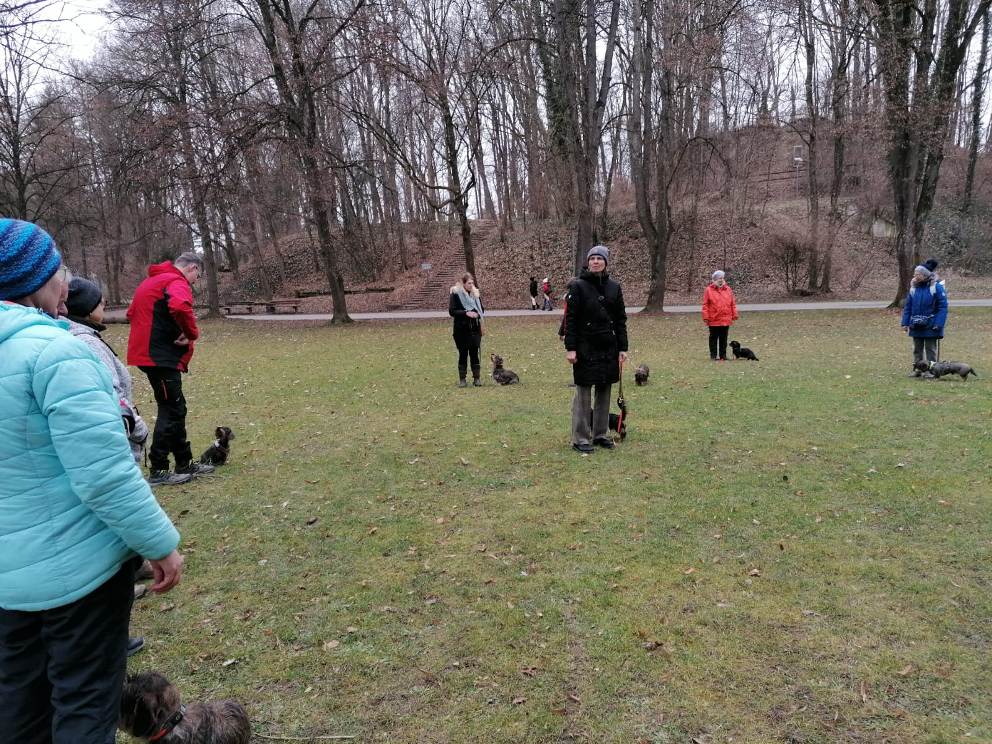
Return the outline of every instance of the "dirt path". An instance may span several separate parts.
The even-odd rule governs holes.
[[[849,301],[740,304],[738,308],[741,313],[753,312],[867,309],[885,309],[890,302],[880,301]],[[350,313],[353,320],[403,320],[448,318],[447,311],[399,311],[375,313]],[[247,320],[312,321],[331,320],[331,314],[282,314],[258,314],[232,315],[228,317]],[[493,310],[486,313],[487,317],[560,316],[562,311],[558,309],[549,312],[522,309],[518,310]],[[992,298],[986,299],[956,300],[951,302],[951,308],[972,307],[992,307]],[[702,308],[698,305],[676,305],[664,308],[666,313],[700,313]],[[641,312],[644,308],[636,306],[627,308],[628,315]]]

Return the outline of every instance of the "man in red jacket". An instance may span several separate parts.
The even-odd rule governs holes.
[[[166,261],[149,267],[148,276],[138,287],[127,313],[131,326],[127,355],[127,364],[139,367],[146,375],[152,387],[158,408],[152,443],[149,453],[151,473],[148,480],[151,485],[168,485],[186,482],[196,475],[213,473],[214,467],[193,461],[191,447],[187,438],[185,422],[187,408],[182,389],[182,373],[187,371],[199,333],[193,308],[192,286],[203,271],[203,261],[196,253],[188,252],[178,256],[174,262]],[[169,454],[175,459],[175,474],[169,471]]]

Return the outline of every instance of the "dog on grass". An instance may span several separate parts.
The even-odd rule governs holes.
[[[753,351],[746,347],[742,347],[740,343],[737,340],[729,342],[735,359],[742,359],[756,361],[760,361],[754,353]]]
[[[963,380],[967,380],[968,374],[978,376],[971,366],[965,363],[952,361],[945,362],[920,360],[914,363],[914,369],[918,372],[928,372],[938,379],[943,376],[956,374],[960,376]]]
[[[492,379],[499,385],[507,385],[519,383],[519,377],[514,371],[503,368],[503,358],[495,354],[491,354],[491,359],[493,366]]]
[[[142,740],[159,744],[249,744],[251,737],[250,722],[244,707],[236,701],[228,700],[183,705],[178,690],[161,673],[145,672],[127,677],[121,701],[119,727],[125,733]]]
[[[223,465],[227,462],[230,452],[230,442],[234,440],[235,436],[232,430],[228,427],[224,426],[220,426],[215,429],[215,441],[203,454],[200,459],[201,463],[209,465]]]
[[[650,372],[648,365],[642,364],[636,368],[634,375],[636,385],[639,386],[646,384],[648,380]]]

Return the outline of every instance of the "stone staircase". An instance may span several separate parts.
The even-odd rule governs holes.
[[[459,234],[456,240],[439,255],[432,260],[433,265],[429,274],[424,274],[422,283],[393,298],[386,305],[386,311],[405,310],[445,310],[448,306],[450,289],[460,278],[465,269],[464,254]],[[472,238],[473,248],[477,248],[487,238],[496,225],[489,221],[472,221]]]

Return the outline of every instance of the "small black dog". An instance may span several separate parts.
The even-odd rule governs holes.
[[[650,372],[649,368],[647,364],[641,364],[636,369],[634,374],[636,386],[647,384]]]
[[[610,431],[615,431],[619,434],[620,441],[625,441],[627,430],[627,408],[625,404],[621,406],[621,412],[623,416],[622,421],[620,415],[611,412],[609,415],[609,422],[608,427]],[[590,428],[593,424],[593,413],[590,411]],[[618,424],[620,428],[618,429]]]
[[[232,430],[228,427],[224,426],[216,427],[215,433],[216,439],[212,445],[204,452],[200,459],[201,463],[209,465],[222,465],[226,464],[230,451],[230,442],[234,440],[235,436]]]
[[[131,736],[160,744],[249,744],[251,737],[251,726],[247,713],[241,704],[232,700],[226,700],[182,705],[178,689],[162,675],[154,671],[127,676],[121,700],[118,728]]]
[[[514,384],[519,382],[519,377],[514,371],[503,368],[503,358],[495,354],[491,354],[491,359],[493,366],[492,378],[498,385],[507,385]]]
[[[742,347],[738,341],[732,341],[730,343],[735,359],[742,359],[755,361],[759,361],[758,357],[749,349],[745,347]]]
[[[938,379],[945,375],[951,375],[955,374],[960,375],[963,380],[967,380],[969,374],[973,375],[977,377],[977,373],[966,363],[952,361],[942,362],[935,362],[922,360],[914,363],[914,369],[918,372],[928,372]]]

